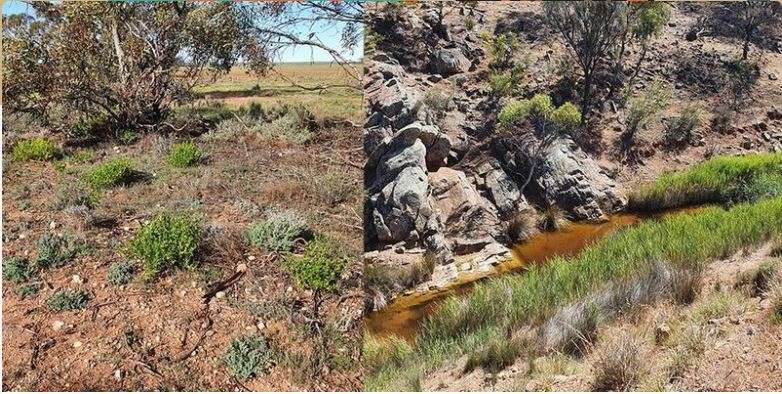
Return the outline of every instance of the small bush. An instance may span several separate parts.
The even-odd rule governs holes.
[[[131,183],[136,173],[129,159],[125,158],[119,158],[107,161],[95,167],[88,171],[85,177],[86,182],[92,187],[97,190],[104,189],[121,185]]]
[[[191,166],[197,164],[203,160],[204,155],[193,142],[189,141],[188,142],[178,143],[173,145],[168,156],[168,161],[173,167],[177,167],[179,168]]]
[[[200,221],[189,215],[185,214],[160,213],[150,221],[144,224],[129,244],[128,250],[131,255],[141,260],[145,277],[150,280],[163,271],[172,268],[182,268],[193,269],[198,266],[195,257],[202,234],[202,227]]]
[[[248,236],[251,243],[270,251],[289,251],[292,249],[295,239],[299,238],[307,228],[307,224],[304,218],[296,212],[291,210],[284,210],[270,209],[266,211],[266,220],[255,224],[249,229]]]
[[[752,297],[756,297],[761,296],[769,291],[774,279],[775,275],[779,269],[777,261],[773,260],[761,263],[756,269],[741,274],[737,280],[736,287],[741,288]]]
[[[382,367],[393,365],[397,366],[401,365],[406,356],[412,353],[412,349],[409,343],[403,339],[393,336],[388,338],[378,339],[370,335],[365,335],[363,343],[362,353],[364,365],[370,370],[375,370]]]
[[[245,380],[261,374],[269,368],[273,361],[273,353],[264,337],[258,336],[247,336],[237,339],[233,339],[230,344],[228,349],[223,356],[222,360],[231,371],[234,376]]]
[[[2,263],[2,279],[18,285],[27,282],[36,276],[34,266],[29,263],[27,259],[16,257],[9,257],[11,258],[4,259]]]
[[[767,292],[768,297],[771,299],[771,308],[772,320],[778,323],[782,323],[782,273],[778,272],[775,276],[770,284],[769,284]]]
[[[569,102],[567,102],[562,105],[552,112],[551,116],[553,123],[557,125],[560,128],[566,131],[570,131],[576,127],[581,121],[581,115],[580,111],[576,106]]]
[[[14,148],[12,154],[13,159],[17,161],[28,161],[32,160],[47,161],[59,158],[63,155],[61,151],[51,140],[41,137],[34,137],[36,138],[27,139],[19,141]]]
[[[67,182],[60,185],[57,191],[54,205],[56,209],[63,209],[75,206],[82,206],[92,209],[97,201],[97,195],[88,191],[80,184],[76,182]]]
[[[695,106],[689,105],[684,108],[680,114],[669,121],[663,137],[665,145],[670,146],[680,146],[691,143],[693,137],[693,131],[701,126],[701,115],[699,110]]]
[[[657,114],[668,105],[670,98],[670,90],[660,83],[655,82],[648,90],[638,97],[631,99],[629,105],[629,111],[625,121],[626,125],[625,134],[631,141],[638,131],[643,129],[656,118]]]
[[[637,384],[645,366],[644,358],[641,352],[641,343],[630,334],[626,332],[618,332],[615,336],[600,344],[593,352],[592,366],[594,374],[594,384],[593,388],[597,391],[623,391],[631,389]]]
[[[485,32],[482,36],[487,48],[487,51],[492,59],[489,67],[495,70],[506,70],[514,66],[516,54],[522,49],[522,42],[518,35],[511,33],[505,33],[494,36]]]
[[[66,265],[75,257],[79,250],[80,246],[76,237],[68,234],[61,236],[47,232],[37,241],[37,254],[35,263],[38,267],[47,268],[57,268]]]
[[[312,133],[308,127],[303,117],[304,111],[300,114],[295,111],[288,111],[286,114],[275,119],[268,123],[260,123],[253,128],[266,138],[272,139],[276,139],[293,142],[298,144],[302,144],[308,141],[312,137]]]
[[[139,140],[140,137],[138,133],[134,131],[130,130],[125,130],[119,135],[119,139],[122,144],[126,145],[130,145],[134,143]]]
[[[514,66],[511,70],[506,72],[498,71],[492,72],[489,77],[490,86],[495,95],[502,97],[507,97],[515,95],[519,92],[521,83],[527,71],[527,66],[522,64]]]
[[[498,117],[499,122],[501,126],[509,126],[530,118],[535,124],[553,127],[556,131],[565,133],[573,130],[581,120],[581,112],[571,103],[567,102],[559,107],[554,107],[550,97],[542,94],[538,94],[527,100],[512,101],[503,107]]]
[[[107,275],[107,281],[111,284],[117,286],[123,285],[128,283],[132,280],[135,269],[134,265],[129,262],[115,262],[109,267]]]
[[[509,222],[507,230],[508,237],[513,244],[524,242],[534,233],[536,226],[537,216],[533,210],[529,210],[520,212],[514,215]]]
[[[67,311],[83,309],[89,300],[89,295],[84,291],[80,291],[63,290],[56,293],[46,301],[47,305],[51,310],[60,312],[61,311]]]
[[[340,253],[337,245],[332,241],[322,236],[318,236],[311,241],[307,243],[304,253],[301,255],[289,254],[285,256],[283,264],[292,276],[297,285],[315,290],[321,290],[332,291],[336,289],[338,281],[343,271],[347,264],[345,257]]]

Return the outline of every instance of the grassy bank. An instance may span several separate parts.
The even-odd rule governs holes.
[[[782,196],[753,203],[739,204],[728,210],[716,207],[647,222],[604,239],[573,258],[555,258],[547,264],[533,267],[523,274],[503,277],[481,284],[466,298],[451,298],[426,322],[412,347],[406,348],[397,341],[381,343],[370,340],[365,347],[365,358],[368,366],[379,365],[367,374],[366,390],[417,389],[422,377],[447,360],[456,360],[460,355],[473,352],[487,342],[529,325],[540,323],[563,305],[579,299],[609,282],[642,274],[651,269],[656,261],[664,260],[683,268],[696,267],[703,263],[782,234]],[[759,166],[761,162],[772,163],[779,158],[757,156],[739,159],[744,169]],[[709,173],[710,164],[692,171],[697,174]],[[672,179],[688,179],[682,175]],[[715,159],[714,163],[726,163]]]
[[[782,194],[782,153],[766,153],[732,157],[722,156],[711,159],[682,172],[665,173],[649,186],[642,188],[630,196],[629,209],[635,211],[651,211],[707,203],[720,203],[750,201],[770,196]]]

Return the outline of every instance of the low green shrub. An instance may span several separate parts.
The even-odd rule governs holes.
[[[494,70],[506,70],[512,68],[515,62],[515,58],[522,48],[522,41],[520,37],[513,33],[504,33],[494,36],[485,31],[482,36],[491,59],[490,68]]]
[[[675,147],[689,144],[693,138],[693,131],[701,126],[701,114],[697,107],[689,105],[683,108],[680,114],[673,118],[667,123],[663,138],[664,144],[670,147]]]
[[[63,290],[56,293],[45,302],[51,310],[60,312],[63,311],[79,310],[84,308],[89,300],[89,295],[84,291],[80,290],[76,291],[68,290]]]
[[[3,279],[17,285],[25,283],[36,277],[36,269],[27,259],[19,257],[10,257],[2,260],[2,275]]]
[[[295,240],[300,237],[307,228],[306,220],[299,214],[292,210],[288,210],[268,209],[265,214],[266,219],[251,226],[248,232],[248,238],[253,245],[264,248],[269,251],[291,251]]]
[[[433,88],[426,92],[422,101],[423,106],[432,111],[432,112],[438,120],[443,118],[452,105],[453,101],[453,94],[448,94],[439,89]]]
[[[43,268],[56,268],[61,267],[69,263],[78,253],[82,246],[77,238],[73,235],[65,233],[62,236],[47,232],[37,241],[37,253],[35,261],[36,266]]]
[[[322,236],[317,236],[312,240],[308,242],[302,255],[289,254],[284,257],[283,264],[298,285],[310,289],[331,291],[336,290],[339,279],[344,269],[347,265],[347,260],[334,242]]]
[[[20,140],[14,147],[12,154],[13,159],[16,161],[28,161],[32,160],[43,161],[47,161],[59,158],[62,156],[61,150],[49,139],[41,137],[35,137],[35,138]]]
[[[100,190],[117,186],[131,183],[137,174],[130,160],[126,158],[116,158],[100,164],[94,167],[85,174],[85,180],[94,190]]]
[[[514,66],[510,71],[496,71],[491,73],[489,77],[489,83],[493,93],[499,97],[508,97],[516,95],[520,92],[522,81],[527,72],[527,66],[523,64]]]
[[[247,336],[231,340],[229,347],[221,359],[231,371],[234,376],[245,380],[263,373],[272,365],[274,358],[273,352],[265,338],[261,336]]]
[[[125,261],[121,262],[116,262],[111,265],[108,270],[107,275],[107,281],[111,284],[117,286],[123,285],[129,283],[133,279],[133,275],[135,270],[135,266],[132,263]]]
[[[638,131],[644,129],[649,124],[656,119],[659,112],[667,106],[671,96],[670,89],[655,81],[649,89],[639,96],[634,98],[630,99],[628,113],[625,120],[626,127],[625,136],[632,141]]]
[[[550,97],[542,94],[537,94],[530,99],[522,100],[514,100],[504,106],[498,116],[498,120],[501,126],[506,127],[514,125],[527,119],[531,119],[536,124],[554,127],[555,131],[566,133],[573,130],[581,120],[581,115],[579,110],[571,103],[567,102],[559,107],[555,107],[552,102]]]
[[[119,135],[119,139],[122,144],[126,145],[130,145],[134,143],[139,140],[140,137],[138,133],[132,130],[125,130]]]
[[[306,143],[313,135],[309,123],[312,119],[312,115],[306,108],[300,107],[294,107],[294,110],[285,110],[283,115],[275,118],[274,115],[268,115],[274,119],[267,123],[259,123],[252,128],[265,137],[271,139],[275,139],[299,143]]]
[[[171,166],[181,168],[191,166],[197,164],[203,160],[204,156],[203,152],[191,141],[179,143],[173,145],[167,159]]]
[[[153,219],[143,225],[127,247],[130,255],[139,259],[143,265],[143,271],[145,278],[152,279],[165,270],[173,268],[182,268],[193,269],[197,267],[196,254],[202,235],[202,226],[199,220],[188,214],[176,214],[164,212],[156,215]]]
[[[782,191],[782,153],[769,153],[740,156],[718,156],[683,171],[664,173],[650,185],[637,189],[630,195],[629,209],[640,211],[651,211],[706,203],[751,201],[776,196]]]

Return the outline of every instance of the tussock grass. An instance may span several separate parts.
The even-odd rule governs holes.
[[[593,387],[594,391],[625,391],[631,389],[637,385],[647,366],[643,355],[641,342],[631,334],[627,332],[619,332],[600,343],[592,350],[592,367],[594,375]]]
[[[782,153],[766,153],[732,157],[722,156],[711,159],[682,172],[665,173],[652,184],[632,194],[629,201],[629,209],[639,211],[654,211],[677,207],[707,203],[720,203],[750,201],[782,194]]]
[[[562,306],[584,297],[594,290],[611,282],[628,278],[650,271],[658,261],[667,261],[674,269],[697,269],[703,262],[724,256],[744,247],[757,244],[782,233],[782,197],[753,203],[739,204],[728,210],[715,207],[643,223],[636,227],[621,231],[592,245],[574,258],[555,258],[544,265],[534,266],[521,275],[510,275],[481,283],[467,298],[449,298],[423,325],[413,347],[413,351],[398,365],[384,366],[367,374],[366,385],[367,390],[402,389],[398,376],[419,377],[437,367],[443,360],[474,351],[493,332],[511,332],[526,325],[541,322]]]

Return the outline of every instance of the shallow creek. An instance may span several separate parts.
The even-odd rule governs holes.
[[[515,245],[512,249],[513,258],[499,265],[488,275],[460,277],[459,281],[445,288],[432,291],[420,292],[396,297],[383,309],[372,313],[365,318],[365,329],[374,336],[380,338],[392,335],[409,340],[413,338],[423,319],[437,309],[438,302],[451,295],[463,295],[469,293],[475,284],[488,277],[495,277],[503,274],[522,271],[527,265],[543,263],[555,256],[571,256],[580,252],[589,245],[621,228],[634,225],[644,220],[657,218],[698,208],[694,207],[685,209],[655,214],[642,214],[620,213],[612,215],[608,221],[600,223],[570,223],[558,231],[538,233],[525,242]]]

